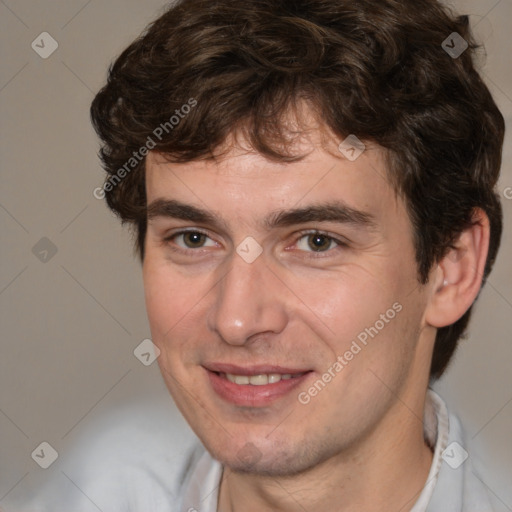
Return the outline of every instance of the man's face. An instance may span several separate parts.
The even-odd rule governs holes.
[[[302,144],[301,151],[311,151],[304,160],[293,163],[272,163],[259,154],[234,148],[219,161],[197,161],[181,164],[166,163],[160,155],[150,154],[145,165],[149,219],[143,268],[147,307],[153,340],[162,352],[158,360],[165,382],[185,418],[213,456],[232,469],[277,475],[297,473],[335,456],[343,456],[372,436],[384,436],[419,419],[410,411],[420,411],[427,384],[433,335],[424,325],[423,317],[430,288],[418,285],[410,222],[403,204],[388,183],[382,149],[370,147],[353,162],[335,151],[325,151],[315,137]]]

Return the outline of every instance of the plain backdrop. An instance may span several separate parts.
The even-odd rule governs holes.
[[[0,300],[2,333],[0,365],[0,505],[9,510],[9,504],[58,471],[60,463],[79,443],[87,443],[115,411],[129,411],[155,403],[173,409],[155,364],[145,367],[134,355],[133,350],[150,335],[144,305],[140,266],[133,254],[130,236],[92,191],[102,183],[103,175],[97,156],[98,142],[90,125],[88,109],[96,91],[103,85],[109,63],[165,8],[162,0],[0,0],[1,75],[0,82],[2,188],[0,194],[1,251]],[[468,340],[463,342],[448,373],[435,387],[460,417],[486,468],[483,478],[502,510],[512,510],[512,380],[511,376],[512,278],[510,262],[512,258],[512,137],[507,133],[499,191],[503,200],[505,227],[499,259],[476,306]],[[469,15],[478,39],[485,44],[487,55],[480,58],[481,71],[509,125],[512,118],[512,34],[512,0],[459,0],[453,3],[457,10]],[[41,469],[30,455],[43,441],[52,444],[60,458],[48,469]],[[41,32],[48,32],[59,46],[46,60],[30,45],[41,40]],[[187,429],[178,418],[172,428]],[[46,35],[45,52],[54,44]]]

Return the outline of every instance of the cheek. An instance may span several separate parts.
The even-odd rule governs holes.
[[[171,284],[165,275],[150,267],[144,270],[144,284],[146,308],[153,335],[159,338],[172,326],[172,319],[168,316],[172,312],[176,313],[176,307],[179,303],[176,299],[176,294],[172,292]],[[172,287],[176,287],[175,282]]]
[[[316,323],[322,331],[326,333],[326,338],[332,340],[330,344],[341,350],[361,333],[364,339],[365,329],[372,327],[377,321],[382,331],[380,316],[390,310],[386,320],[395,316],[395,311],[391,308],[400,296],[400,288],[392,279],[385,285],[367,270],[354,266],[346,271],[334,273],[330,275],[318,276],[313,279],[297,278],[294,283],[290,283],[290,287],[305,306],[304,310],[309,317],[308,324]]]
[[[193,313],[194,306],[198,304],[202,288],[201,283],[194,282],[194,286],[178,272],[174,270],[165,262],[160,264],[148,262],[144,264],[143,275],[146,307],[151,326],[159,336],[167,333],[185,319],[189,313]]]
[[[161,351],[159,362],[161,366],[169,371],[180,373],[180,364],[187,366],[193,365],[196,361],[197,344],[199,343],[206,328],[205,321],[205,312],[210,306],[215,292],[210,278],[202,276],[185,277],[178,271],[172,268],[167,262],[155,263],[148,261],[143,270],[146,307],[153,341]]]
[[[187,290],[175,276],[171,275],[163,269],[151,264],[146,264],[143,273],[146,308],[153,342],[157,345],[161,352],[160,364],[167,360],[169,353],[176,349],[175,344],[171,342],[174,338],[174,334],[187,314],[189,301],[182,290]]]
[[[367,271],[353,267],[351,272],[340,274],[334,279],[326,279],[322,286],[308,287],[303,283],[297,291],[310,309],[306,310],[307,322],[313,331],[326,333],[322,336],[323,348],[322,364],[323,370],[335,375],[332,393],[349,394],[355,402],[365,396],[366,401],[372,401],[371,396],[379,396],[378,392],[383,386],[378,377],[389,383],[399,383],[403,378],[412,362],[418,337],[418,327],[421,320],[421,306],[411,294],[411,280],[402,276],[383,272],[376,275],[388,276],[385,283]],[[317,342],[309,348],[319,353]],[[361,390],[361,381],[366,384],[362,387],[369,392]]]

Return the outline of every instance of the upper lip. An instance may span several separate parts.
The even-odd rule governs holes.
[[[202,365],[209,371],[220,373],[226,373],[236,375],[246,375],[248,376],[264,374],[294,374],[305,373],[312,370],[305,368],[294,368],[277,365],[261,364],[246,366],[241,366],[233,364],[213,362]]]

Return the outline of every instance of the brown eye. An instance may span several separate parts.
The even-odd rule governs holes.
[[[167,241],[171,241],[179,247],[183,249],[196,249],[208,247],[212,247],[216,245],[214,241],[207,235],[199,231],[182,231],[184,232],[177,233],[169,237],[168,237]]]
[[[296,243],[297,248],[302,251],[312,253],[326,253],[332,250],[345,245],[344,243],[332,236],[319,232],[306,232],[300,237]]]
[[[188,232],[183,235],[183,239],[186,246],[190,248],[194,248],[201,247],[204,243],[206,237],[204,234],[196,232]]]
[[[331,247],[332,239],[326,235],[318,234],[309,234],[308,237],[308,247],[314,251],[319,252],[327,250]]]

